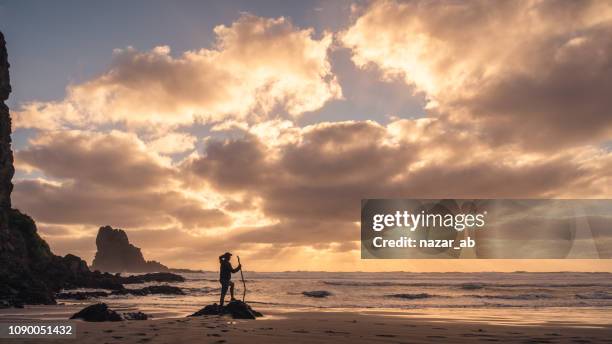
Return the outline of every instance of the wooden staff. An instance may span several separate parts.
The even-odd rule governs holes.
[[[241,257],[237,256],[238,262],[241,267],[240,271],[241,275],[241,279],[243,284],[243,295],[242,302],[245,302],[246,289],[246,285],[243,274],[243,270],[241,265],[240,258]]]

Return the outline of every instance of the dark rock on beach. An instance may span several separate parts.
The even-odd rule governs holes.
[[[124,320],[120,314],[113,310],[109,309],[105,303],[98,303],[86,307],[80,311],[74,314],[70,319],[81,319],[85,321],[95,322],[110,321],[120,321]]]
[[[238,319],[253,319],[263,316],[260,312],[254,310],[246,303],[238,300],[234,300],[225,305],[223,311],[226,314],[230,314],[233,318]]]
[[[205,306],[205,307],[198,311],[189,316],[191,317],[195,316],[212,315],[222,315],[223,313],[218,304],[214,303],[215,304]]]
[[[99,228],[96,240],[97,251],[92,264],[92,269],[97,270],[111,272],[122,272],[126,271],[133,272],[149,272],[168,271],[167,267],[156,261],[146,261],[140,249],[130,243],[126,232],[121,229],[115,229],[110,226],[104,226]]]
[[[208,305],[191,315],[190,317],[196,316],[211,315],[229,315],[236,319],[257,319],[255,318],[263,316],[260,312],[253,310],[247,303],[237,300],[229,302],[226,306],[221,307],[217,304]]]
[[[332,293],[324,290],[318,290],[314,291],[306,291],[302,292],[303,295],[309,297],[320,298],[324,298],[333,295]]]

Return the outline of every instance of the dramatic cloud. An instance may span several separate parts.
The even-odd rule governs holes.
[[[294,136],[291,144],[270,145],[253,133],[247,133],[243,138],[210,142],[202,157],[193,157],[184,163],[184,168],[208,186],[225,194],[246,193],[260,200],[261,211],[267,216],[278,221],[275,225],[237,231],[235,238],[248,243],[283,243],[295,245],[350,241],[358,239],[359,200],[366,198],[461,198],[550,197],[589,195],[593,197],[606,194],[609,183],[606,170],[612,161],[612,154],[592,150],[576,150],[553,154],[494,149],[463,133],[450,133],[443,131],[428,119],[414,120],[397,120],[384,127],[374,121],[323,123],[302,128],[283,128],[278,133],[280,137],[288,132]]]
[[[16,205],[25,210],[40,222],[55,224],[87,224],[94,228],[106,224],[117,226],[164,228],[179,225],[185,228],[226,226],[231,223],[230,218],[220,210],[207,208],[207,201],[180,190],[175,168],[166,160],[147,150],[145,144],[134,135],[114,131],[108,134],[76,131],[43,132],[27,149],[16,152],[17,168],[45,174],[45,179],[30,179],[17,181],[13,195]]]
[[[320,269],[335,261],[338,269],[353,270],[368,266],[358,256],[360,199],[369,198],[490,198],[611,197],[612,154],[605,142],[612,139],[611,101],[612,87],[612,11],[608,2],[570,1],[471,2],[375,1],[355,10],[351,26],[334,35],[343,53],[352,52],[350,71],[360,78],[380,77],[412,90],[428,101],[419,118],[400,118],[394,113],[355,114],[355,118],[381,119],[332,122],[326,115],[328,100],[345,101],[328,58],[333,34],[295,28],[287,18],[269,19],[245,15],[231,25],[215,27],[217,41],[213,48],[190,51],[175,57],[166,46],[143,52],[130,48],[116,51],[110,70],[86,82],[68,87],[66,98],[56,102],[30,102],[14,113],[16,126],[35,128],[34,138],[15,155],[18,173],[13,203],[34,217],[51,244],[92,258],[92,239],[101,224],[125,227],[134,243],[142,247],[147,257],[175,266],[215,268],[217,252],[236,249],[259,270]],[[441,262],[438,269],[498,269],[492,262]],[[318,123],[300,126],[299,115],[321,109]],[[406,269],[416,266],[403,263],[384,265],[390,269]],[[519,263],[506,265],[509,270],[530,268]],[[388,97],[414,97],[397,91]],[[366,91],[359,102],[369,102]]]
[[[612,4],[599,1],[524,1],[512,2],[473,1],[467,2],[445,1],[436,2],[383,0],[374,2],[360,11],[353,25],[340,35],[342,42],[354,51],[353,61],[360,68],[377,66],[385,79],[401,78],[427,96],[430,108],[462,123],[470,122],[491,141],[498,144],[519,140],[523,144],[549,148],[612,138],[612,119],[610,115],[612,84]]]
[[[169,181],[173,173],[168,162],[149,150],[135,135],[114,131],[108,134],[94,132],[72,131],[55,131],[43,133],[31,142],[29,147],[16,153],[16,160],[19,168],[27,170],[35,169],[44,171],[47,176],[60,179],[71,179],[77,182],[86,181],[88,184],[107,188],[124,189],[139,189],[163,186]]]
[[[215,29],[217,40],[214,48],[188,51],[178,57],[171,56],[169,47],[161,46],[143,53],[131,47],[117,50],[110,70],[87,82],[69,86],[65,100],[57,102],[32,102],[23,105],[22,109],[13,113],[17,127],[52,128],[86,128],[106,123],[123,124],[132,127],[149,129],[158,126],[190,124],[197,120],[206,122],[222,120],[228,117],[255,119],[266,116],[276,111],[293,116],[320,108],[328,100],[341,97],[341,91],[327,58],[327,51],[332,41],[332,34],[326,34],[320,39],[313,38],[313,30],[296,28],[286,18],[268,19],[244,15],[230,26],[219,25]]]
[[[211,250],[238,249],[255,257],[266,252],[292,247],[303,253],[307,249],[327,255],[347,255],[359,237],[358,225],[360,200],[366,198],[455,198],[554,197],[605,196],[609,190],[608,171],[612,163],[611,153],[583,148],[551,154],[493,148],[464,132],[448,132],[434,119],[397,119],[385,126],[372,121],[329,122],[300,127],[280,121],[264,122],[248,128],[234,139],[209,139],[204,151],[175,164],[151,151],[134,135],[117,132],[106,134],[76,131],[44,133],[16,155],[19,168],[45,174],[45,178],[22,180],[16,183],[14,197],[16,206],[26,210],[48,229],[52,242],[57,239],[66,247],[70,247],[70,236],[82,242],[82,236],[65,235],[57,226],[77,226],[90,229],[75,231],[91,236],[98,226],[108,224],[139,232],[138,238],[152,250],[160,245],[151,243],[155,238],[170,237],[151,256],[183,262],[186,256],[200,257]]]

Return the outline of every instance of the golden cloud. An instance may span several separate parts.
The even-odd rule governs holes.
[[[172,57],[169,46],[160,46],[144,53],[131,47],[115,50],[111,69],[90,81],[69,86],[64,100],[56,102],[29,102],[13,113],[16,126],[46,129],[75,128],[91,128],[103,124],[124,124],[130,127],[149,129],[158,126],[188,125],[197,120],[207,122],[233,118],[256,120],[277,111],[293,116],[318,109],[328,100],[342,97],[341,88],[332,72],[326,53],[333,39],[329,33],[318,39],[313,38],[313,29],[297,29],[287,18],[267,19],[246,14],[229,26],[220,25],[215,28],[217,39],[214,48],[188,51],[177,57]]]
[[[427,117],[415,119],[390,118],[389,122],[365,121],[321,122],[300,127],[295,118],[343,96],[328,59],[332,33],[314,39],[312,30],[295,28],[286,18],[268,19],[245,15],[231,25],[214,28],[218,40],[213,48],[189,51],[176,58],[165,45],[143,52],[130,48],[116,51],[110,70],[85,83],[70,86],[63,101],[27,103],[14,114],[17,126],[43,129],[28,146],[15,154],[18,170],[36,172],[43,177],[16,181],[14,203],[33,215],[48,231],[51,243],[74,249],[82,246],[84,239],[71,234],[106,224],[125,227],[153,258],[181,266],[202,267],[191,262],[213,252],[238,248],[268,269],[322,268],[332,260],[347,270],[369,266],[359,261],[354,242],[359,239],[359,203],[362,198],[411,198],[610,197],[612,154],[603,144],[611,138],[612,76],[608,69],[612,58],[612,16],[609,3],[539,1],[404,2],[377,0],[356,12],[353,24],[338,35],[339,41],[351,50],[353,62],[360,69],[376,67],[384,80],[400,79],[428,98]],[[206,145],[179,162],[163,155],[194,151],[196,144]],[[211,124],[210,132],[198,138],[194,122]],[[122,125],[131,133],[107,130]],[[463,263],[451,262],[446,268],[459,268]],[[280,257],[283,261],[271,261],[264,257]]]
[[[360,68],[374,67],[379,69],[383,79],[400,78],[427,97],[431,116],[446,116],[450,121],[473,125],[472,131],[498,144],[512,141],[538,148],[549,148],[612,139],[612,119],[610,115],[612,84],[609,62],[612,58],[612,3],[597,1],[511,1],[507,2],[479,1],[460,2],[452,1],[409,1],[381,0],[357,11],[354,23],[339,38],[353,53],[353,62]]]

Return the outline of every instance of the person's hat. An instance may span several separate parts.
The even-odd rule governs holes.
[[[222,256],[222,257],[227,258],[231,257],[233,255],[229,252],[225,252]]]

